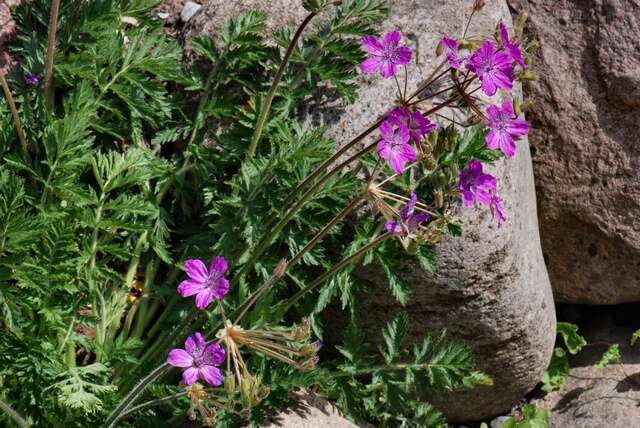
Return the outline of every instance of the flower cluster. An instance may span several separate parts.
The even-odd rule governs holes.
[[[446,54],[446,60],[451,70],[453,86],[460,94],[460,99],[468,103],[479,116],[484,116],[488,129],[485,138],[487,149],[500,150],[506,158],[512,158],[516,152],[516,141],[528,133],[527,121],[518,118],[511,100],[505,99],[498,105],[488,104],[484,114],[476,107],[480,100],[470,95],[476,90],[466,91],[474,81],[479,83],[478,89],[491,98],[500,90],[508,91],[513,89],[517,66],[523,70],[526,66],[524,54],[516,38],[510,36],[502,20],[499,25],[495,40],[469,40],[444,37],[440,43]],[[396,79],[401,106],[396,108],[386,115],[379,127],[380,136],[377,145],[377,155],[388,164],[394,174],[401,175],[410,164],[423,159],[427,165],[428,152],[422,149],[430,145],[423,143],[426,136],[437,128],[427,117],[434,109],[424,113],[417,108],[418,102],[413,102],[401,91],[397,76],[399,66],[406,67],[413,55],[409,48],[400,44],[401,35],[397,30],[380,37],[364,36],[361,42],[369,57],[359,67],[365,73],[379,72],[384,79],[392,77]],[[461,194],[463,206],[471,206],[476,202],[488,206],[500,226],[505,220],[501,199],[497,193],[497,180],[489,174],[483,172],[481,162],[473,160],[459,174],[458,188]],[[429,217],[426,213],[412,214],[418,198],[413,192],[405,206],[393,219],[387,221],[385,228],[389,233],[406,236],[410,236],[420,223],[427,221]]]
[[[200,413],[206,426],[216,418],[216,408],[234,412],[234,408],[239,403],[242,407],[239,412],[249,412],[252,407],[260,403],[269,394],[269,388],[257,377],[250,373],[242,355],[241,348],[259,353],[278,360],[299,369],[309,369],[315,367],[318,360],[317,354],[320,348],[320,342],[310,342],[310,325],[308,320],[303,320],[302,324],[288,329],[283,328],[266,330],[244,329],[238,324],[248,309],[274,282],[269,281],[257,290],[234,322],[226,318],[221,301],[230,290],[230,282],[224,276],[228,269],[228,263],[222,255],[213,258],[208,267],[202,260],[194,259],[187,260],[184,265],[185,272],[189,278],[180,282],[176,291],[183,297],[195,296],[195,305],[198,310],[202,311],[208,308],[212,301],[216,300],[219,305],[224,327],[219,331],[215,340],[208,342],[200,332],[192,333],[186,340],[183,348],[173,348],[168,354],[166,362],[171,366],[183,369],[182,380],[192,401],[189,414],[195,418],[195,408]],[[216,387],[225,386],[225,391],[232,395],[239,396],[240,400],[229,399],[218,402],[199,385],[198,381]],[[286,262],[282,261],[275,270],[272,279],[280,278],[286,270]],[[226,359],[226,376],[219,367]]]

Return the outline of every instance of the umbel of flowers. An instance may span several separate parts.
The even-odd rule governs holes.
[[[517,118],[512,101],[506,97],[500,104],[486,104],[472,94],[479,89],[488,97],[494,97],[500,89],[506,93],[513,88],[518,70],[526,69],[525,56],[516,39],[511,38],[504,23],[499,22],[497,40],[458,40],[445,36],[441,41],[441,45],[446,51],[446,61],[452,85],[459,94],[458,104],[464,103],[487,124],[485,140],[487,149],[501,151],[506,158],[512,158],[516,152],[516,141],[528,133],[528,126],[525,120]],[[379,38],[367,36],[362,39],[362,45],[370,57],[361,64],[361,71],[365,73],[379,72],[384,79],[395,78],[397,84],[401,106],[391,111],[378,127],[380,135],[377,150],[379,158],[388,164],[394,175],[401,175],[410,167],[430,157],[430,147],[425,138],[437,128],[428,118],[439,108],[421,109],[423,103],[405,97],[398,79],[398,68],[407,66],[412,56],[410,49],[401,45],[401,35],[396,30]],[[489,207],[499,226],[506,220],[503,209],[503,202],[498,193],[498,183],[495,177],[483,171],[483,166],[479,159],[469,159],[466,167],[460,170],[457,189],[465,207],[473,206],[476,202]],[[396,235],[410,236],[429,219],[436,220],[437,216],[429,216],[426,206],[417,203],[417,194],[412,192],[409,198],[381,190],[379,186],[369,184],[369,198],[377,201],[374,209],[388,213],[394,210],[388,207],[381,208],[380,199],[406,200],[408,204],[386,226],[386,230]],[[415,209],[423,212],[417,215],[412,214]],[[451,107],[461,107],[450,103]],[[438,78],[447,74],[442,72]]]

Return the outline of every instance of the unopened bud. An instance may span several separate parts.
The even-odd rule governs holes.
[[[524,25],[529,15],[525,12],[521,12],[516,18],[515,23],[515,33],[518,38],[522,38],[524,31]]]
[[[225,377],[224,384],[224,388],[228,393],[232,393],[235,392],[236,386],[235,378],[231,372],[227,372]]]
[[[478,12],[482,10],[482,9],[485,5],[485,0],[476,0],[474,1],[473,10],[476,12]]]
[[[431,171],[435,170],[437,166],[437,162],[435,158],[430,154],[427,154],[422,161],[422,163],[424,167],[427,171]]]
[[[443,194],[441,190],[437,190],[434,194],[435,204],[436,208],[442,208],[443,204]]]
[[[445,46],[443,44],[441,40],[437,45],[436,48],[435,52],[436,56],[439,56],[443,54],[445,50]]]
[[[539,79],[539,76],[536,74],[527,69],[521,74],[521,80],[524,80],[535,81]]]

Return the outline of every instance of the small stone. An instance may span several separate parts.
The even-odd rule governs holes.
[[[169,18],[170,14],[166,12],[158,12],[157,14],[158,18],[162,19],[163,20],[167,20]]]
[[[199,4],[192,1],[187,1],[184,5],[183,9],[182,9],[180,17],[183,22],[187,22],[200,10],[202,6]]]
[[[496,418],[491,421],[490,426],[492,428],[501,428],[502,426],[509,418],[508,416],[501,416]]]

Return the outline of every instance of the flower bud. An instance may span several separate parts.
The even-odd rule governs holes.
[[[225,377],[224,384],[224,389],[229,393],[231,393],[235,392],[236,386],[236,381],[234,376],[231,372],[227,372]]]
[[[475,0],[473,6],[473,10],[476,12],[478,12],[482,10],[482,9],[485,5],[485,0]]]
[[[441,40],[437,45],[436,48],[435,52],[436,56],[439,56],[443,54],[445,50],[445,46],[443,44]]]
[[[442,208],[443,204],[443,192],[440,190],[438,190],[434,192],[435,205],[437,209]]]

